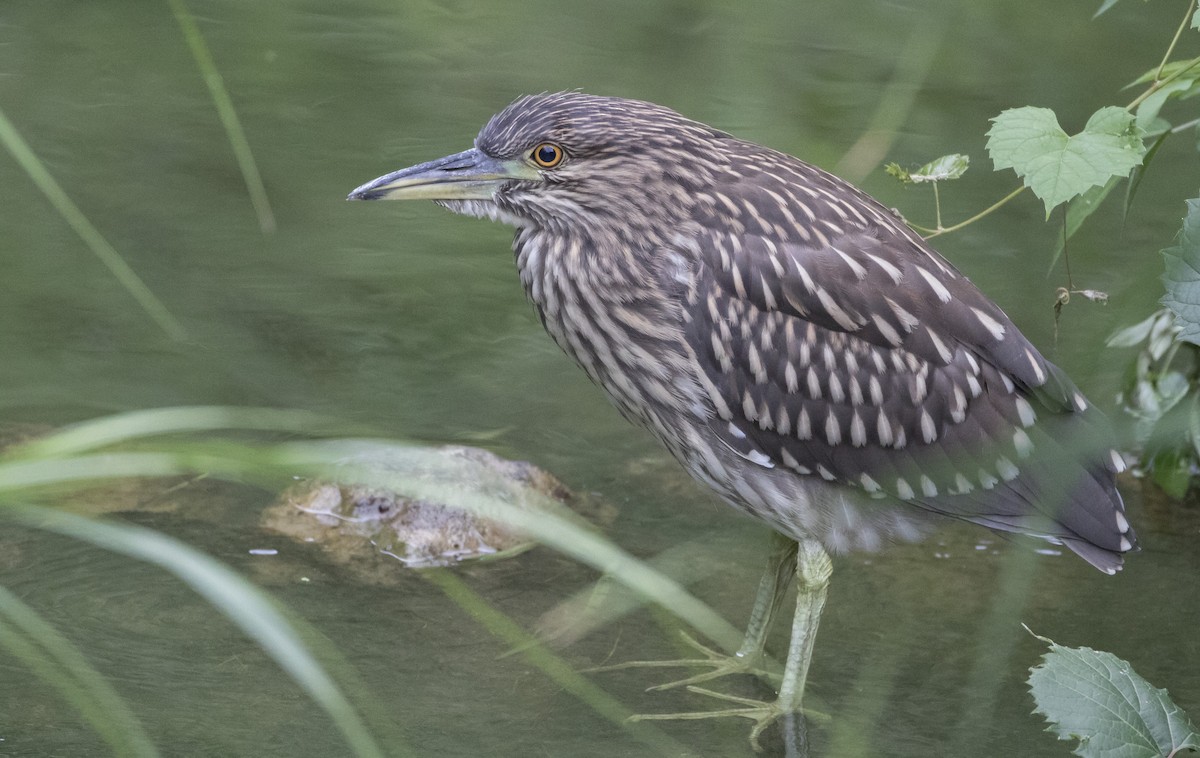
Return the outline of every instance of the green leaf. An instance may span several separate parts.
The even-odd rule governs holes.
[[[1148,338],[1158,316],[1157,312],[1141,322],[1121,329],[1111,335],[1106,342],[1106,347],[1134,347]]]
[[[1177,339],[1180,331],[1173,314],[1169,309],[1160,309],[1161,318],[1157,319],[1151,330],[1147,345],[1147,355],[1153,362],[1159,362],[1170,352],[1172,347],[1177,344]]]
[[[884,166],[885,172],[894,177],[904,184],[933,182],[953,180],[961,177],[969,167],[969,157],[961,154],[950,154],[938,158],[913,171],[906,170],[898,164],[893,162]]]
[[[911,181],[915,183],[932,182],[957,179],[961,177],[969,167],[969,157],[961,154],[950,154],[938,158],[926,164],[910,174]]]
[[[1172,370],[1164,373],[1158,377],[1155,386],[1160,398],[1160,405],[1164,414],[1176,406],[1186,395],[1190,386],[1187,377],[1181,372]]]
[[[1200,2],[1198,2],[1198,6],[1197,10],[1193,16],[1191,26],[1194,29],[1200,30]]]
[[[1190,449],[1186,451],[1174,450],[1166,450],[1158,453],[1151,458],[1149,465],[1154,483],[1160,487],[1169,497],[1182,500],[1187,494],[1191,478],[1191,460]]]
[[[1162,278],[1167,291],[1160,302],[1174,312],[1176,324],[1182,329],[1178,338],[1200,345],[1200,198],[1187,201],[1188,212],[1184,219],[1177,245],[1161,251],[1165,261],[1165,271]]]
[[[1149,131],[1154,125],[1162,108],[1170,98],[1175,97],[1183,98],[1193,96],[1197,87],[1197,77],[1182,77],[1166,84],[1145,98],[1137,108],[1136,117],[1138,127],[1145,131]]]
[[[987,147],[997,170],[1012,168],[1045,204],[1047,212],[1093,187],[1103,185],[1112,177],[1128,175],[1131,169],[1139,164],[1144,150],[1140,131],[1134,122],[1134,117],[1119,107],[1109,106],[1094,113],[1080,133],[1071,137],[1060,127],[1053,111],[1044,108],[1026,107],[1006,110],[992,120]]]
[[[1165,80],[1171,77],[1196,66],[1197,64],[1195,59],[1187,59],[1185,60],[1173,61],[1163,66],[1160,73],[1159,66],[1149,69],[1136,79],[1123,87],[1123,89],[1128,89],[1138,85],[1152,82],[1156,80]]]
[[[910,172],[894,162],[890,162],[883,167],[887,174],[895,178],[904,184],[912,183],[912,177]]]
[[[1032,669],[1028,682],[1039,712],[1050,722],[1050,730],[1063,740],[1080,740],[1073,753],[1082,756],[1121,756],[1125,758],[1157,758],[1189,748],[1200,748],[1200,734],[1187,715],[1172,702],[1166,690],[1156,688],[1135,672],[1129,663],[1109,653],[1085,648],[1067,648],[1040,637],[1051,646],[1041,664]]]

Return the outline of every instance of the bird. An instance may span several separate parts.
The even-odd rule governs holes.
[[[751,744],[780,716],[799,712],[832,566],[829,555],[922,538],[948,517],[1061,544],[1101,571],[1114,574],[1138,544],[1115,480],[1125,466],[1107,421],[1062,371],[1042,355],[1003,311],[890,209],[846,181],[793,156],[756,144],[649,102],[572,91],[522,96],[488,120],[468,150],[383,175],[353,190],[348,199],[427,199],[457,213],[515,226],[513,249],[521,282],[545,330],[605,393],[625,417],[650,431],[693,477],[731,505],[771,526],[773,535],[744,643],[711,672],[674,683],[734,703],[729,708],[643,718],[743,717],[752,720]],[[699,681],[752,668],[763,654],[768,628],[794,574],[798,600],[783,675],[773,702],[734,697],[694,686]]]

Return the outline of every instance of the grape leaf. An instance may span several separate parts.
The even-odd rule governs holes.
[[[1187,201],[1188,212],[1184,219],[1182,229],[1177,239],[1178,244],[1161,251],[1165,261],[1165,270],[1162,278],[1167,292],[1160,301],[1175,314],[1175,321],[1181,330],[1178,338],[1200,345],[1200,198]]]
[[[1141,160],[1144,149],[1141,130],[1136,125],[1133,115],[1118,107],[1108,106],[1094,113],[1080,133],[1071,137],[1060,127],[1053,111],[1044,108],[1026,107],[1006,110],[993,119],[993,127],[989,130],[987,147],[997,171],[1011,167],[1045,204],[1047,216],[1053,208],[1114,177],[1127,175]]]
[[[910,171],[893,162],[888,164],[884,167],[887,173],[905,184],[934,182],[951,180],[959,178],[963,175],[969,166],[969,157],[961,154],[950,154],[938,158],[917,169]]]
[[[1139,323],[1122,328],[1110,335],[1106,341],[1106,346],[1118,348],[1136,346],[1149,337],[1154,326],[1162,311],[1158,311]]]
[[[957,179],[963,175],[969,166],[969,157],[961,154],[952,154],[940,157],[916,170],[910,173],[910,178],[913,183],[932,182]]]
[[[1154,687],[1134,671],[1129,663],[1110,653],[1084,648],[1069,648],[1040,637],[1051,646],[1040,665],[1032,668],[1028,682],[1039,712],[1051,723],[1049,729],[1065,740],[1080,740],[1073,753],[1084,757],[1160,758],[1183,750],[1200,748],[1200,733],[1187,714],[1172,702],[1166,690]]]

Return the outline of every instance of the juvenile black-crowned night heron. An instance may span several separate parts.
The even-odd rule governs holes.
[[[1123,466],[1103,418],[1058,368],[1044,359],[1002,311],[888,209],[844,181],[790,156],[747,142],[651,103],[575,93],[521,97],[488,122],[470,150],[383,176],[351,192],[350,199],[428,199],[459,213],[502,221],[517,227],[513,249],[522,282],[549,334],[605,391],[625,416],[651,430],[691,474],[736,507],[767,522],[777,533],[743,646],[734,659],[748,669],[762,653],[768,624],[793,571],[800,588],[782,686],[774,703],[734,699],[739,707],[682,716],[739,715],[755,720],[752,740],[778,715],[798,710],[831,566],[826,550],[875,549],[889,539],[916,539],[939,514],[1061,543],[1103,572],[1114,573],[1136,543],[1113,479]],[[683,681],[692,683],[739,668],[737,663]]]

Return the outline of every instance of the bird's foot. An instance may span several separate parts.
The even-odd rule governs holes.
[[[755,752],[761,752],[759,738],[770,725],[782,717],[794,714],[799,715],[805,712],[797,705],[789,706],[778,700],[769,702],[726,694],[694,686],[687,686],[688,691],[737,704],[739,706],[717,710],[661,714],[638,714],[630,717],[630,721],[661,720],[693,720],[728,717],[739,717],[751,720],[754,724],[750,733],[750,743]]]
[[[686,644],[700,652],[704,657],[700,658],[657,661],[632,661],[589,669],[588,672],[603,672],[634,668],[709,667],[711,670],[688,677],[647,688],[647,691],[660,691],[693,685],[733,674],[748,674],[770,681],[779,677],[759,666],[761,656],[749,656],[729,655],[710,648],[697,641],[685,632],[680,633]]]

